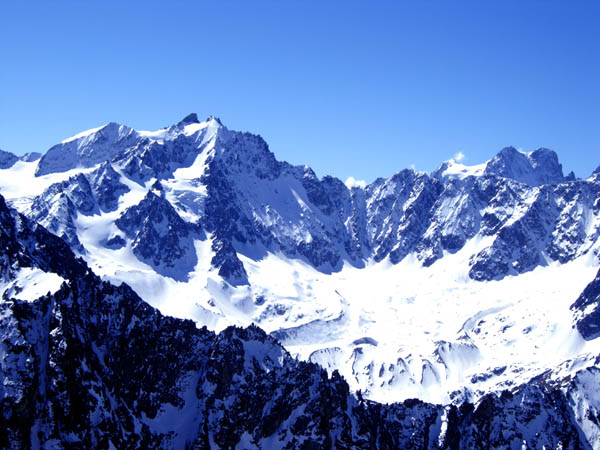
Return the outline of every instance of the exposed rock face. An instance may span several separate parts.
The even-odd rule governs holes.
[[[576,326],[580,333],[585,339],[590,340],[600,337],[600,270],[593,281],[591,281],[579,297],[573,304],[571,308],[575,313]]]
[[[388,405],[376,404],[350,394],[346,382],[335,373],[330,377],[316,364],[295,361],[273,338],[254,326],[245,329],[230,327],[217,335],[188,321],[165,317],[142,301],[126,284],[116,287],[99,279],[75,256],[64,242],[10,209],[0,196],[0,286],[12,280],[24,269],[56,274],[67,281],[55,291],[37,298],[18,299],[5,295],[0,302],[0,343],[3,357],[0,366],[0,446],[7,448],[250,448],[412,448],[435,449],[474,448],[597,448],[600,444],[598,428],[600,397],[593,393],[600,380],[600,370],[595,367],[580,371],[574,378],[555,380],[550,372],[510,391],[487,395],[476,404],[441,406],[414,400]]]
[[[538,186],[548,184],[556,184],[572,180],[574,177],[571,173],[568,178],[563,175],[562,167],[559,163],[556,153],[548,149],[541,148],[528,154],[521,153],[513,147],[507,147],[487,163],[484,174],[491,174],[511,179],[530,186]]]
[[[118,200],[120,196],[128,192],[129,188],[120,181],[120,176],[109,162],[105,162],[89,175],[89,181],[98,205],[101,210],[105,212],[110,212],[118,209]]]
[[[6,169],[11,167],[18,161],[18,157],[12,153],[1,150],[0,151],[0,169]]]
[[[135,255],[142,261],[147,263],[160,273],[180,281],[186,280],[188,273],[193,269],[197,262],[192,236],[199,233],[197,227],[184,221],[177,213],[168,201],[161,196],[151,191],[140,203],[127,209],[115,223],[117,227],[123,231],[128,238],[132,240],[132,248]]]
[[[129,190],[123,181],[127,179],[147,188],[155,180],[165,180],[166,199],[186,221],[203,224],[199,236],[208,233],[213,237],[213,262],[223,277],[235,285],[247,283],[247,274],[236,252],[258,257],[269,252],[281,252],[291,258],[302,259],[324,273],[340,270],[345,262],[361,268],[369,258],[397,263],[412,254],[425,266],[431,266],[447,252],[456,253],[473,239],[494,236],[490,244],[475,251],[465,272],[474,280],[492,280],[529,271],[550,261],[567,262],[587,252],[597,243],[600,232],[597,221],[600,186],[595,175],[586,180],[577,180],[572,173],[565,177],[555,152],[544,148],[525,154],[510,146],[502,150],[480,170],[457,176],[454,161],[446,162],[431,175],[405,170],[387,179],[378,179],[364,188],[348,189],[340,180],[327,176],[319,180],[309,167],[296,167],[277,161],[261,137],[229,130],[215,117],[201,123],[194,113],[173,126],[156,132],[138,132],[128,127],[112,123],[79,135],[51,148],[41,159],[36,172],[38,176],[79,168],[97,167],[85,182],[80,175],[42,194],[28,214],[68,241],[73,248],[84,254],[72,221],[75,213],[92,214],[118,210],[119,198]],[[177,170],[194,167],[194,177],[182,187]],[[191,258],[182,258],[182,264],[189,266]]]

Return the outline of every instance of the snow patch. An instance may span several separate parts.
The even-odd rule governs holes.
[[[61,285],[65,280],[57,274],[45,272],[38,268],[23,267],[15,275],[14,279],[6,283],[0,285],[1,297],[5,296],[11,298],[28,301],[33,301],[44,295],[52,294],[59,290]]]
[[[464,159],[464,155],[459,152],[459,154],[455,155],[455,159],[446,162],[447,166],[445,170],[442,173],[442,177],[446,178],[449,177],[461,178],[465,178],[469,176],[478,176],[482,175],[486,167],[487,163],[477,165],[467,166],[459,162]]]

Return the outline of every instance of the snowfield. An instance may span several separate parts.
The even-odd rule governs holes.
[[[210,240],[195,242],[200,261],[187,283],[178,282],[145,269],[125,248],[115,258],[119,265],[111,264],[110,250],[103,261],[97,255],[88,261],[94,270],[113,282],[127,282],[147,301],[165,314],[193,320],[217,332],[232,324],[244,326],[254,323],[275,336],[293,355],[318,363],[330,371],[338,370],[353,388],[372,400],[388,403],[416,397],[437,404],[466,399],[475,400],[485,393],[519,385],[550,368],[569,362],[563,371],[578,370],[593,363],[600,350],[600,342],[583,340],[574,327],[570,306],[598,270],[588,256],[563,265],[556,264],[498,281],[476,282],[461,274],[459,259],[472,254],[468,248],[442,259],[428,268],[409,260],[393,265],[388,262],[371,263],[361,270],[347,265],[339,272],[327,276],[305,263],[271,254],[259,261],[242,258],[249,275],[250,286],[235,287],[222,280],[209,265]]]

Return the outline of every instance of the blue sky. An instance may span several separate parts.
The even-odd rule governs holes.
[[[482,163],[508,144],[528,151],[543,146],[557,151],[565,169],[586,177],[600,162],[600,1],[453,1],[377,2],[257,1],[85,2],[64,0],[60,2],[1,2],[0,16],[0,148],[19,154],[29,151],[46,151],[50,146],[78,132],[112,121],[143,129],[155,129],[175,123],[189,113],[219,116],[227,127],[263,135],[278,159],[312,166],[317,174],[371,180],[411,166],[428,172],[460,151],[468,164]]]

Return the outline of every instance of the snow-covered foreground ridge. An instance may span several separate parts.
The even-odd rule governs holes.
[[[600,370],[596,367],[583,368],[567,378],[550,371],[522,385],[496,394],[486,394],[476,403],[442,406],[414,400],[384,406],[351,394],[345,381],[335,372],[330,376],[318,365],[296,360],[274,339],[255,326],[243,328],[229,327],[217,334],[186,320],[165,317],[138,297],[126,283],[117,287],[97,277],[81,259],[77,259],[65,242],[9,208],[0,195],[0,283],[5,286],[0,305],[0,447],[14,449],[130,448],[135,449],[336,449],[341,448],[364,449],[549,448],[582,449],[599,448],[600,397],[597,392]],[[56,291],[38,297],[35,290],[18,291],[22,282],[31,283],[32,272],[37,280],[51,276],[65,280]],[[600,275],[581,297],[582,306],[598,303]]]
[[[544,148],[525,154],[509,146],[485,164],[469,167],[450,160],[430,174],[404,170],[391,177],[350,189],[334,177],[317,178],[311,169],[277,161],[260,136],[230,131],[216,117],[201,122],[192,114],[174,126],[148,133],[113,123],[74,136],[51,148],[41,158],[0,156],[0,191],[15,208],[64,239],[104,280],[129,283],[142,298],[168,315],[191,319],[217,332],[232,324],[246,326],[254,322],[280,341],[291,353],[341,372],[354,390],[360,390],[366,398],[387,402],[416,397],[437,403],[475,401],[485,394],[516,386],[551,369],[563,377],[594,364],[600,350],[595,329],[594,301],[571,306],[598,271],[600,224],[600,167],[587,180],[564,174],[555,153]]]

